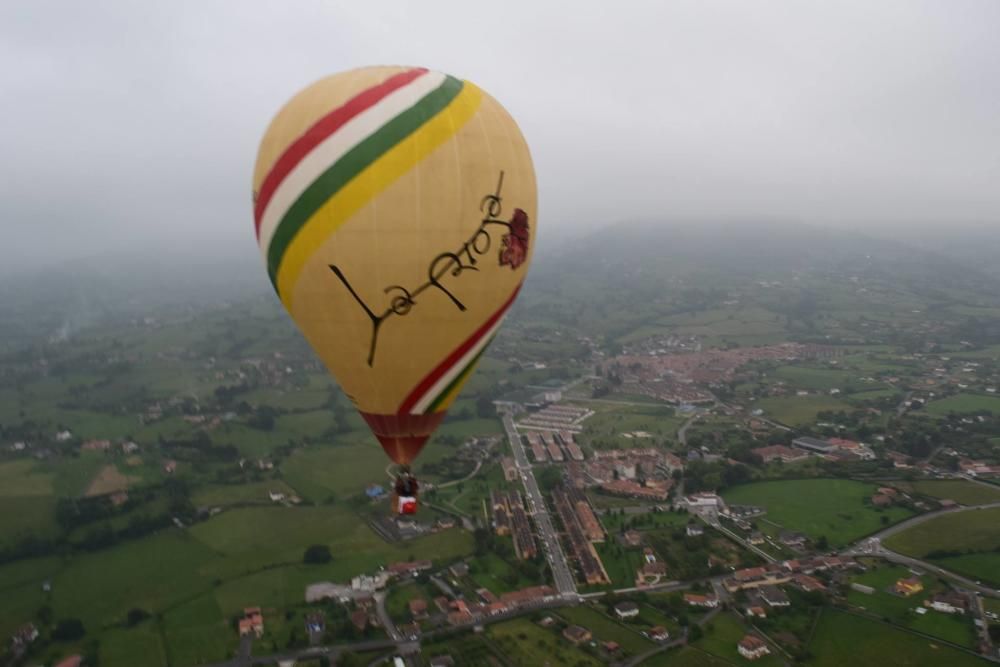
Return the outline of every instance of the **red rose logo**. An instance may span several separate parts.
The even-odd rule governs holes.
[[[516,208],[509,223],[510,233],[503,236],[501,240],[502,246],[499,256],[499,265],[509,265],[512,269],[516,269],[527,260],[529,233],[528,216],[522,209]]]

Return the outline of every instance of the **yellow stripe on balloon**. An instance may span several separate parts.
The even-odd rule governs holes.
[[[291,309],[294,289],[304,267],[312,255],[337,229],[374,198],[452,137],[473,117],[482,102],[482,90],[465,80],[462,92],[443,110],[413,133],[384,154],[322,205],[310,218],[292,241],[282,260],[277,277],[277,290],[286,308]]]

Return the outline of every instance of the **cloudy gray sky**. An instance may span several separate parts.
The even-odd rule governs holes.
[[[497,97],[520,122],[535,155],[541,197],[540,230],[591,228],[623,220],[777,219],[865,228],[940,225],[1000,226],[1000,7],[996,0],[806,1],[512,2],[241,1],[137,2],[7,0],[0,5],[0,222],[10,251],[5,262],[49,261],[134,248],[184,247],[195,244],[254,253],[249,184],[257,143],[272,114],[297,90],[325,74],[368,64],[420,64],[474,81]]]

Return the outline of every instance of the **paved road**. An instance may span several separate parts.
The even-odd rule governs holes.
[[[686,446],[687,444],[686,433],[688,429],[694,422],[698,420],[701,415],[699,414],[695,414],[688,419],[678,430],[676,434],[679,444]]]
[[[401,640],[403,636],[396,627],[385,606],[385,602],[387,595],[385,591],[380,591],[373,595],[376,605],[376,612],[380,622],[392,640]]]
[[[953,508],[940,510],[919,515],[894,525],[859,542],[858,544],[873,539],[883,540],[902,531],[925,522],[929,520],[946,514],[1000,507],[1000,502],[995,502],[986,504],[967,506],[961,506]]]
[[[878,557],[900,564],[920,569],[953,579],[967,588],[988,596],[1000,598],[1000,590],[993,589],[928,562],[900,554],[886,548],[881,541],[906,529],[943,515],[955,513],[1000,507],[1000,501],[981,505],[960,507],[932,512],[914,517],[859,541],[842,552],[842,555]]]
[[[529,511],[533,516],[546,557],[551,568],[556,589],[563,597],[578,597],[575,580],[559,541],[558,536],[546,507],[544,499],[535,479],[532,468],[528,460],[519,434],[511,416],[504,415],[503,424],[514,455],[515,462],[523,482]]]

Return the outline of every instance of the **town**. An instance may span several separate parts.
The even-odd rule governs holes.
[[[915,664],[978,664],[998,658],[1000,599],[997,522],[1000,517],[1000,349],[957,312],[885,305],[881,320],[832,310],[820,320],[828,335],[821,340],[780,306],[795,280],[787,277],[698,292],[683,289],[655,323],[621,328],[611,299],[604,317],[569,327],[567,304],[537,310],[532,301],[507,325],[417,465],[422,507],[415,517],[395,517],[388,510],[393,474],[348,400],[263,298],[191,314],[160,311],[116,320],[4,356],[0,365],[0,530],[0,620],[6,664],[107,665],[162,664],[167,665],[368,664],[399,659],[410,665],[577,664],[843,664],[847,653],[870,665],[890,650]],[[855,310],[886,288],[880,278],[847,274],[825,288],[853,295]]]

